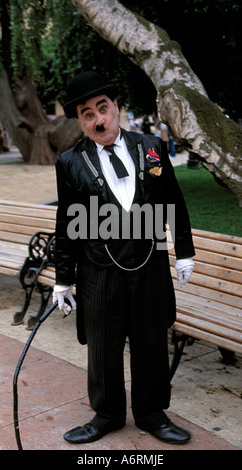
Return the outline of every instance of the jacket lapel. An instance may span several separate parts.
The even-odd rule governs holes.
[[[88,171],[90,178],[100,194],[103,198],[106,204],[108,202],[108,198],[105,181],[102,171],[95,143],[88,139],[87,139],[85,145],[81,150],[81,157]]]
[[[128,150],[134,162],[136,169],[136,175],[138,175],[141,189],[142,193],[143,196],[145,192],[144,180],[145,158],[145,153],[142,141],[142,138],[134,139],[132,137],[133,135],[129,133],[122,129],[121,128],[122,135],[125,140]],[[139,134],[137,134],[138,138]]]

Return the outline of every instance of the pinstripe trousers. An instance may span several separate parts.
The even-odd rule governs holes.
[[[126,339],[129,338],[130,354],[132,411],[136,424],[141,427],[147,426],[158,427],[162,424],[163,410],[169,408],[170,392],[167,334],[169,311],[175,308],[175,300],[170,271],[165,252],[154,252],[145,266],[138,270],[128,272],[118,268],[101,269],[88,262],[83,262],[78,269],[77,284],[77,301],[82,311],[83,318],[80,322],[77,314],[77,334],[84,323],[88,350],[88,391],[91,407],[96,413],[92,424],[100,428],[108,419],[124,425],[126,413],[126,398],[124,382],[124,372],[123,355]]]

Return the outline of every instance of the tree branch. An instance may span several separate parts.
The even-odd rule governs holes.
[[[236,195],[242,208],[242,140],[241,127],[224,116],[217,106],[210,101],[202,84],[183,56],[179,44],[171,40],[165,31],[136,14],[132,13],[117,0],[72,0],[72,2],[88,22],[100,35],[123,53],[146,73],[156,87],[158,94],[158,109],[161,119],[168,122],[176,139],[181,142],[198,155],[202,165],[206,168],[225,184]]]

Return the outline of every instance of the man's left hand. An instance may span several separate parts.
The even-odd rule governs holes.
[[[181,287],[185,287],[184,286],[190,279],[192,275],[194,267],[194,261],[191,257],[186,259],[182,259],[176,260],[175,264],[175,268],[177,271],[177,280]]]

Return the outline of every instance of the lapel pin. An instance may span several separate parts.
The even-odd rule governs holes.
[[[149,173],[154,174],[156,176],[160,176],[162,172],[162,168],[161,166],[157,166],[152,168],[149,170]]]

